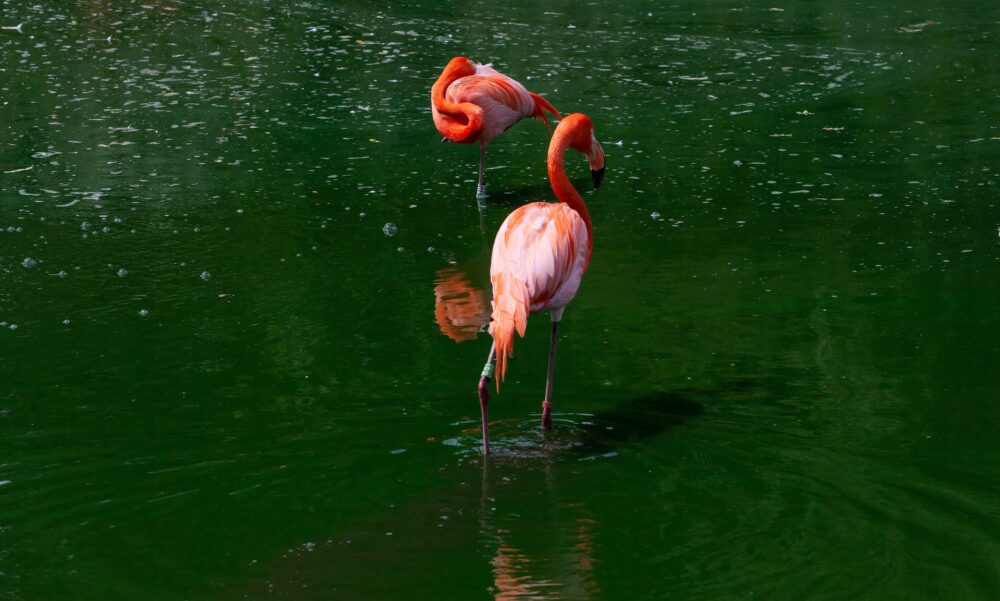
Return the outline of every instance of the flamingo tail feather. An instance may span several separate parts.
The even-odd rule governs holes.
[[[563,118],[558,111],[544,98],[534,93],[529,92],[535,103],[535,108],[532,114],[532,116],[543,120],[551,132],[551,126],[548,119],[545,114],[546,111],[550,113],[560,120]]]
[[[505,376],[509,356],[513,353],[514,332],[523,337],[525,333],[529,306],[529,297],[526,284],[509,273],[502,273],[494,276],[493,284],[495,296],[493,302],[492,322],[490,326],[490,331],[495,343],[498,376],[496,382],[498,393],[500,382]]]

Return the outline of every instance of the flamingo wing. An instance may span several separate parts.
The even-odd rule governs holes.
[[[476,74],[460,78],[451,83],[446,90],[446,97],[449,101],[457,103],[470,102],[483,108],[483,131],[480,138],[488,142],[522,119],[532,116],[535,109],[535,102],[530,93],[518,82],[486,66],[478,66]]]

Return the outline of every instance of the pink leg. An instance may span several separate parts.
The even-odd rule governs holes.
[[[481,410],[483,449],[483,455],[488,455],[490,450],[489,439],[489,426],[488,413],[489,391],[489,384],[493,371],[493,363],[495,352],[495,346],[492,346],[478,386],[478,392]]]
[[[485,183],[484,177],[485,173],[486,145],[485,143],[480,142],[480,155],[479,174],[477,188],[477,199],[482,200],[486,198]]]

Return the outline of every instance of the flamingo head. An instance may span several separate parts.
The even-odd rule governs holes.
[[[444,71],[456,78],[472,75],[476,73],[476,63],[467,57],[461,56],[456,56],[450,60]]]
[[[575,113],[563,118],[556,130],[563,130],[570,147],[587,156],[591,171],[593,184],[597,190],[603,178],[605,170],[605,155],[603,149],[595,136],[593,123],[585,114]]]

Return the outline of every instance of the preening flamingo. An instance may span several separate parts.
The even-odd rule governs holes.
[[[552,325],[545,396],[543,403],[542,426],[550,429],[557,333],[565,307],[574,297],[590,261],[592,249],[592,232],[590,216],[581,197],[571,184],[564,167],[565,150],[569,147],[587,155],[595,188],[599,186],[605,170],[605,154],[594,133],[593,124],[586,115],[575,113],[561,120],[552,137],[547,156],[549,181],[559,203],[536,202],[525,205],[512,212],[500,227],[494,243],[490,268],[493,290],[491,334],[494,340],[479,385],[484,455],[489,453],[488,412],[488,382],[493,373],[494,356],[499,369],[497,387],[504,377],[513,347],[514,331],[524,337],[528,313],[551,311]]]
[[[562,118],[558,111],[545,99],[529,91],[517,81],[495,70],[489,65],[481,65],[465,57],[454,57],[448,64],[431,89],[431,103],[433,119],[436,127],[443,137],[442,141],[461,143],[480,142],[480,159],[477,198],[485,197],[484,169],[487,145],[496,137],[522,119],[529,117],[539,118],[549,125],[545,112],[551,113],[558,119]]]

